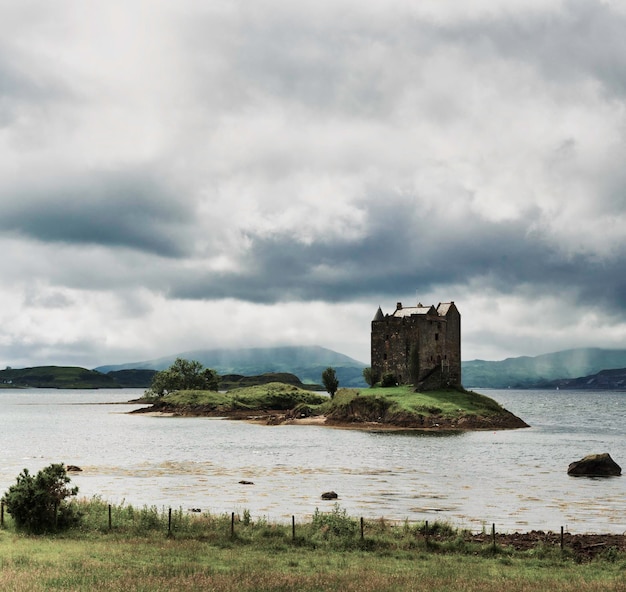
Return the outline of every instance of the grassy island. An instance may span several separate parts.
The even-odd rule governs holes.
[[[340,389],[332,399],[290,384],[274,382],[268,384],[234,389],[226,393],[207,391],[180,391],[145,401],[152,403],[151,407],[142,409],[137,412],[156,412],[187,416],[210,416],[263,421],[270,424],[289,422],[296,423],[318,423],[331,426],[379,429],[510,429],[528,427],[524,421],[509,412],[492,399],[483,395],[462,389],[453,389],[441,391],[415,392],[411,386],[398,386],[390,388]]]

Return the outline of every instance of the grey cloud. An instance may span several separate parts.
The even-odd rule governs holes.
[[[0,229],[45,242],[57,242],[131,248],[165,257],[181,257],[193,248],[185,228],[191,223],[193,208],[184,200],[179,201],[164,181],[154,178],[151,173],[136,172],[101,173],[64,180],[51,179],[49,187],[43,187],[40,180],[36,186],[5,188],[0,208]]]
[[[577,82],[585,78],[598,80],[610,92],[623,96],[626,91],[626,14],[607,3],[594,0],[566,0],[558,12],[546,11],[529,11],[525,14],[514,14],[493,19],[442,27],[440,31],[441,40],[459,46],[479,59],[489,56],[512,60],[511,68],[515,68],[515,62],[529,64],[540,69],[549,82]]]
[[[444,214],[433,212],[423,217],[410,212],[411,204],[400,200],[396,203],[387,195],[384,206],[372,207],[369,212],[370,226],[364,238],[349,242],[318,242],[308,245],[286,237],[265,238],[250,236],[252,246],[245,264],[246,272],[183,278],[173,287],[173,296],[185,298],[217,298],[230,295],[241,299],[262,302],[278,302],[292,299],[342,301],[382,294],[412,293],[416,290],[429,291],[435,287],[467,284],[477,278],[505,293],[514,291],[517,286],[533,282],[552,289],[571,289],[582,281],[581,268],[597,272],[591,264],[578,260],[565,261],[546,243],[528,234],[529,220],[501,223],[486,222],[477,216],[464,216],[462,221],[448,221]]]

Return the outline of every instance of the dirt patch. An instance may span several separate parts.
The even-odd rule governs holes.
[[[496,544],[503,548],[512,548],[518,551],[528,551],[542,546],[560,548],[562,542],[564,550],[571,552],[577,561],[589,561],[600,555],[613,552],[626,553],[626,536],[617,534],[578,534],[564,533],[562,541],[560,533],[537,531],[532,531],[525,533],[512,533],[502,534],[496,533]],[[491,534],[470,535],[465,539],[469,542],[489,544],[493,542]]]

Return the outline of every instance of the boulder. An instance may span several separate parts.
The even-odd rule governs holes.
[[[570,464],[567,471],[568,474],[574,476],[592,476],[596,477],[613,476],[617,476],[621,475],[621,467],[612,459],[608,453],[592,454]]]
[[[333,491],[329,491],[321,494],[321,499],[326,500],[331,500],[339,498],[337,493]]]
[[[69,472],[82,472],[82,469],[79,467],[75,465],[67,465],[66,467],[66,471]]]

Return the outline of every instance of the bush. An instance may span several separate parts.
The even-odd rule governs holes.
[[[10,487],[3,497],[2,501],[15,522],[17,528],[32,533],[39,533],[65,529],[77,525],[80,521],[80,514],[75,506],[65,501],[67,497],[76,496],[79,487],[69,487],[70,479],[63,464],[52,464],[40,471],[33,477],[26,468],[17,478],[16,484]]]
[[[388,373],[384,374],[382,379],[381,386],[387,388],[397,386],[398,383],[396,378],[394,374],[392,373]]]

